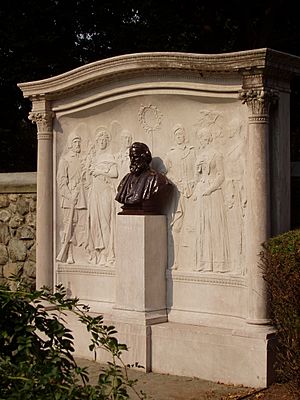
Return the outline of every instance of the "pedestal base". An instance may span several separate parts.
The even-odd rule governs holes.
[[[276,343],[274,329],[265,327],[252,327],[236,330],[176,323],[170,322],[147,326],[134,323],[126,323],[106,319],[104,323],[116,326],[118,342],[127,344],[128,350],[123,352],[122,358],[126,365],[138,363],[144,367],[143,371],[148,372],[164,373],[174,375],[196,377],[226,384],[235,384],[258,388],[268,387],[275,379],[274,369],[275,347]],[[76,356],[93,360],[94,356],[89,350],[90,336],[83,325],[79,323],[73,315],[69,315],[67,319],[69,324],[69,328],[73,331],[75,340],[75,352]],[[111,360],[110,354],[102,349],[97,351],[97,362],[103,363]]]
[[[226,384],[240,384],[251,387],[266,387],[273,382],[275,377],[273,367],[274,362],[275,332],[271,327],[254,327],[237,330],[181,324],[168,322],[151,327],[152,351],[152,372],[165,373],[176,375],[196,377]]]

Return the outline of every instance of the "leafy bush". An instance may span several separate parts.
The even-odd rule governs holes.
[[[128,379],[126,368],[121,359],[122,351],[127,350],[126,345],[119,343],[115,336],[116,332],[114,327],[104,325],[102,316],[92,317],[88,314],[88,307],[80,305],[78,299],[67,299],[66,290],[61,286],[57,286],[55,294],[46,288],[30,292],[24,284],[19,282],[16,290],[12,291],[8,285],[0,285],[0,398],[15,400],[39,399],[43,400],[116,399],[129,399],[128,389],[132,390],[139,399],[146,398],[142,393],[138,394],[134,387],[136,382]],[[75,313],[91,334],[90,350],[95,352],[100,347],[106,349],[112,356],[111,362],[101,371],[97,385],[93,386],[89,384],[89,378],[87,368],[80,368],[73,356],[74,350],[73,337],[71,331],[65,327],[64,318],[66,311]]]
[[[268,286],[268,291],[270,306],[271,319],[278,332],[278,349],[277,370],[280,378],[284,381],[289,381],[295,387],[300,389],[300,230],[294,230],[270,239],[264,246],[264,250],[262,253],[262,260],[263,274]]]

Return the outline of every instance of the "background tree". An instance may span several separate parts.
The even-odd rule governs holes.
[[[29,100],[24,100],[16,83],[50,77],[87,63],[107,57],[129,53],[148,51],[180,51],[202,53],[216,53],[268,47],[300,56],[300,29],[296,7],[291,1],[254,0],[250,2],[230,1],[186,0],[182,2],[175,0],[158,1],[154,0],[26,0],[1,0],[0,5],[0,134],[1,141],[0,156],[0,172],[17,171],[36,171],[36,141],[35,128],[27,119],[30,108]],[[299,102],[299,85],[296,80],[293,100],[298,108]],[[299,135],[293,134],[294,148],[298,148],[297,139]],[[293,117],[293,124],[299,127],[299,117]],[[293,151],[293,157],[299,158],[299,151]]]

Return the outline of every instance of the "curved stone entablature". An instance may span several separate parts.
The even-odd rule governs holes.
[[[155,53],[141,53],[118,56],[111,58],[98,61],[85,65],[57,76],[42,80],[30,82],[22,83],[18,85],[21,89],[25,97],[31,97],[36,95],[43,94],[48,99],[57,98],[73,91],[82,90],[92,86],[101,81],[120,79],[130,76],[138,76],[141,74],[158,72],[162,73],[183,72],[185,71],[197,75],[202,76],[206,74],[239,73],[261,72],[265,71],[274,73],[276,70],[279,75],[283,71],[290,74],[297,73],[300,67],[300,59],[291,55],[276,51],[266,48],[261,49],[229,53],[217,54],[200,54],[167,52]]]

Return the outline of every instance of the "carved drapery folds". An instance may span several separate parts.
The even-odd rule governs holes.
[[[244,89],[239,92],[239,97],[243,104],[247,104],[251,111],[251,115],[249,117],[249,122],[256,123],[268,123],[269,112],[271,106],[276,104],[279,96],[277,92],[272,89],[261,88],[257,89]]]

